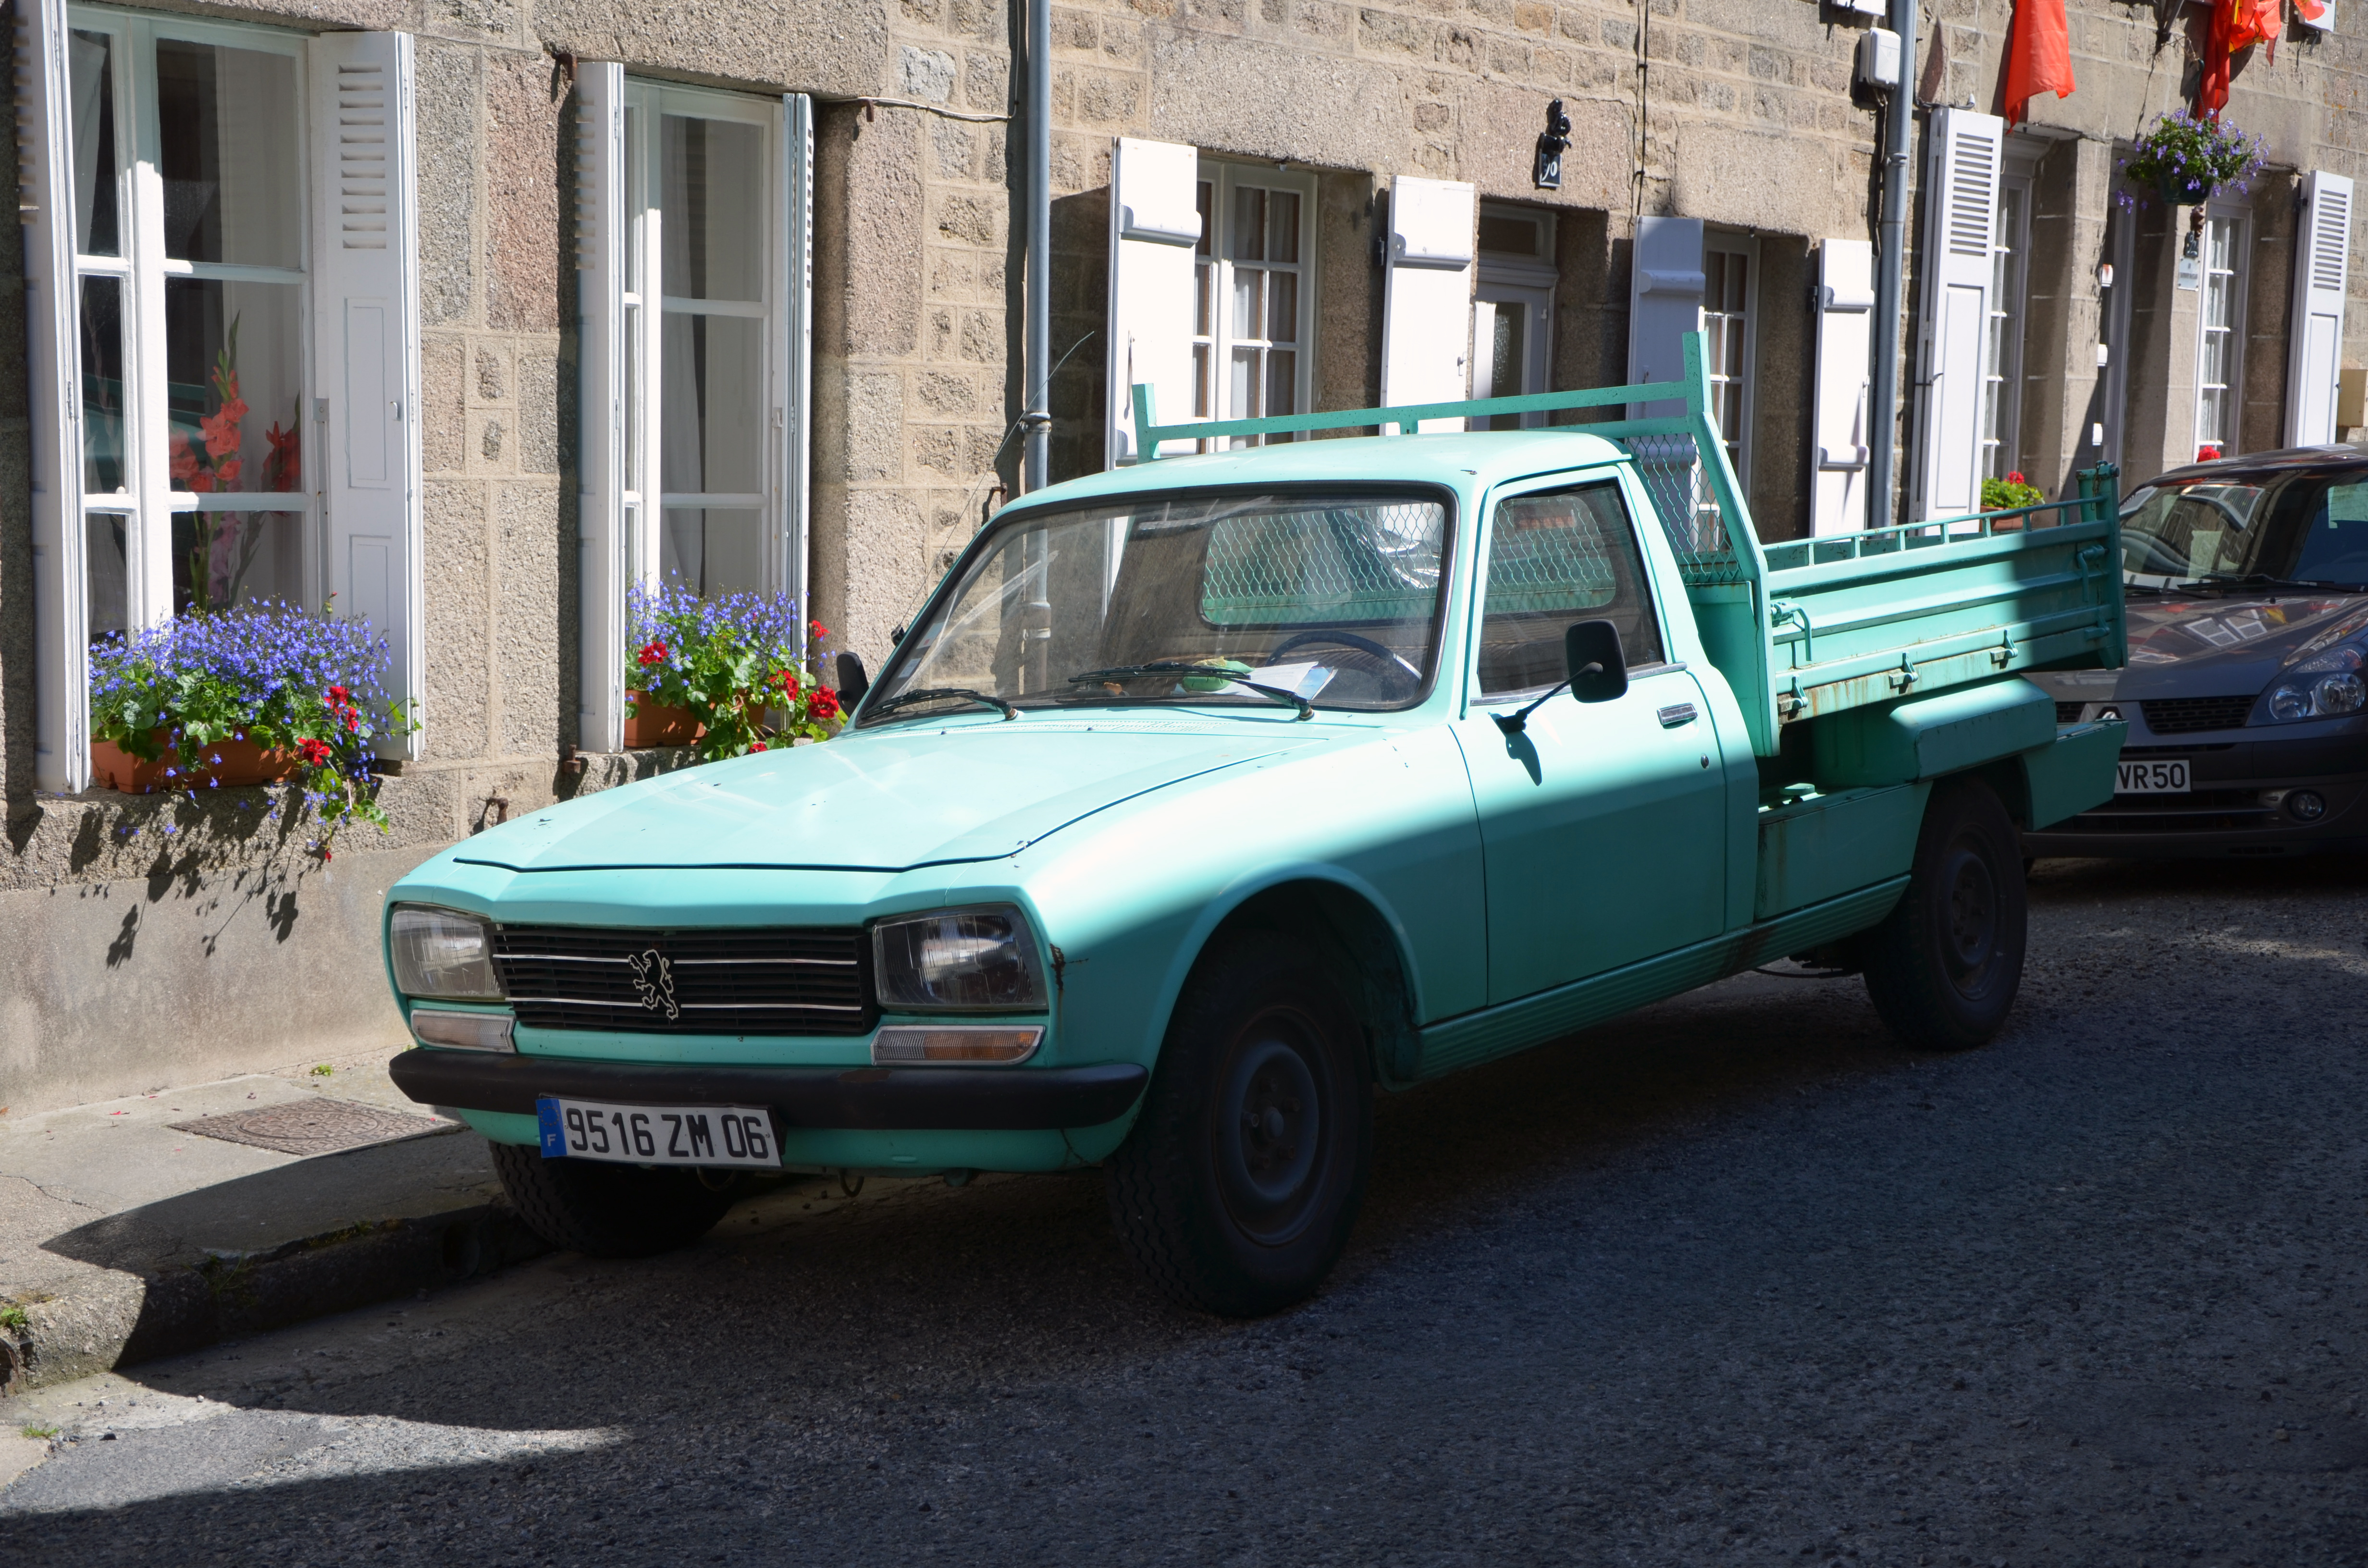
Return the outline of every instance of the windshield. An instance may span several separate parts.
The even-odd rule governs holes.
[[[2122,513],[2125,575],[2135,585],[2162,586],[2219,577],[2354,588],[2368,587],[2368,472],[2350,468],[2335,473],[2305,473],[2252,483],[2203,481],[2143,487],[2125,501]]]
[[[1005,526],[902,642],[864,708],[864,723],[967,703],[1021,709],[1120,701],[1383,710],[1410,706],[1427,689],[1437,656],[1450,511],[1436,492],[1171,495],[1029,517]]]

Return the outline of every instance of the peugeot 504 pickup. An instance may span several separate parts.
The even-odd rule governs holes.
[[[480,1131],[521,1215],[556,1244],[598,1255],[643,1256],[701,1235],[757,1174],[1050,1172],[1100,1165],[1115,1229],[1156,1286],[1185,1304],[1228,1316],[1269,1313],[1315,1291],[1345,1247],[1374,1153],[1372,1100],[1754,967],[1798,956],[1863,980],[1888,1028],[1911,1049],[1967,1049],[2002,1028],[2024,965],[2025,906],[2019,836],[2111,797],[2121,725],[2069,723],[2023,672],[2115,666],[2124,636],[2111,471],[2055,506],[1762,546],[1710,419],[1699,338],[1681,383],[1166,427],[1136,388],[1142,461],[1020,497],[970,541],[831,740],[676,772],[533,812],[435,855],[390,891],[384,926],[390,980],[416,1043],[392,1063],[399,1085]],[[1494,417],[1580,408],[1616,416],[1531,430],[1486,430]]]

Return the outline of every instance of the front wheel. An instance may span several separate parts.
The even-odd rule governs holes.
[[[1977,780],[1961,779],[1936,785],[1925,814],[1907,887],[1887,919],[1861,937],[1860,949],[1871,998],[1884,1022],[1904,1043],[1923,1051],[1955,1051],[1984,1045],[2002,1028],[2019,989],[2025,956],[2027,909],[2020,835],[1994,792]]]
[[[1258,933],[1219,942],[1206,954],[1180,1000],[1137,1123],[1105,1167],[1112,1221],[1126,1248],[1159,1289],[1180,1303],[1223,1316],[1255,1318],[1313,1295],[1341,1255],[1360,1205],[1372,1157],[1371,1078],[1360,1030],[1338,992],[1305,949],[1277,934]]]
[[[553,1245],[598,1257],[643,1257],[685,1246],[707,1233],[746,1189],[746,1178],[734,1173],[679,1167],[644,1167],[575,1159],[545,1159],[535,1146],[493,1143],[493,1163],[506,1192],[526,1223]]]

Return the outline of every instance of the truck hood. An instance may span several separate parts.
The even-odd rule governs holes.
[[[1321,731],[1283,718],[1278,722],[1040,719],[905,729],[775,751],[685,770],[554,806],[480,835],[455,847],[454,859],[524,872],[638,868],[751,868],[887,871],[1005,857],[1112,804],[1191,778],[1321,742]]]
[[[2266,687],[2284,665],[2368,626],[2368,595],[2290,589],[2245,595],[2182,597],[2172,591],[2157,597],[2134,595],[2127,599],[2128,665],[2120,671],[2057,672],[2035,676],[2033,679],[2065,700],[2252,695]]]

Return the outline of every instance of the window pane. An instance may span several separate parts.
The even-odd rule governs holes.
[[[671,508],[663,512],[660,540],[660,571],[666,583],[686,587],[704,597],[737,591],[761,592],[766,584],[761,513],[752,510]]]
[[[679,298],[754,301],[763,299],[763,136],[756,125],[668,115],[662,123],[662,188],[663,293]]]
[[[1297,412],[1295,399],[1295,353],[1279,348],[1267,353],[1265,415],[1275,417]]]
[[[127,532],[129,520],[124,515],[85,514],[85,545],[86,628],[89,640],[95,642],[102,637],[124,632],[128,627],[128,590]]]
[[[641,405],[640,356],[642,322],[639,306],[627,306],[623,312],[623,395],[621,400],[622,453],[622,489],[637,492],[643,488],[639,441]]]
[[[1619,628],[1624,658],[1632,666],[1657,662],[1663,657],[1656,621],[1643,588],[1634,536],[1615,483],[1597,483],[1548,495],[1520,497],[1499,505],[1493,526],[1478,667],[1482,692],[1491,694],[1535,690],[1565,678],[1564,637],[1568,625],[1582,619],[1610,619]]]
[[[1267,206],[1265,190],[1253,187],[1240,186],[1235,187],[1233,229],[1229,237],[1228,255],[1235,259],[1258,261],[1265,258]]]
[[[1194,416],[1201,418],[1212,417],[1210,403],[1211,382],[1209,345],[1197,343],[1193,348],[1193,374]]]
[[[1272,341],[1288,343],[1297,340],[1298,290],[1298,277],[1295,273],[1279,272],[1267,273],[1268,304],[1266,336]]]
[[[1281,263],[1295,263],[1299,260],[1300,196],[1294,192],[1277,190],[1269,193],[1269,227],[1267,248],[1267,259]]]
[[[2220,444],[2223,439],[2223,411],[2225,390],[2218,388],[2207,388],[2199,395],[2197,431],[2198,444]]]
[[[1212,182],[1203,180],[1196,183],[1196,208],[1201,226],[1195,248],[1196,256],[1205,258],[1212,256],[1211,216],[1213,203]]]
[[[1232,351],[1226,417],[1236,418],[1257,417],[1261,412],[1257,406],[1255,394],[1258,383],[1258,349],[1238,348]]]
[[[662,491],[679,494],[754,494],[765,487],[759,406],[762,399],[765,335],[755,320],[667,312],[663,326]]]
[[[188,493],[291,492],[302,490],[302,396],[301,286],[167,277],[165,288],[171,488]]]
[[[1488,396],[1518,396],[1531,390],[1524,384],[1524,347],[1526,311],[1522,305],[1506,301],[1494,305],[1488,350]],[[1516,429],[1521,426],[1522,415],[1499,414],[1489,418],[1488,429]]]
[[[1211,312],[1211,299],[1212,266],[1205,261],[1195,264],[1195,324],[1193,330],[1195,335],[1205,337],[1212,334]]]
[[[1261,269],[1251,267],[1237,267],[1232,274],[1230,335],[1238,338],[1257,338],[1262,335],[1262,318],[1261,290],[1265,275]]]
[[[1730,253],[1725,270],[1725,309],[1730,312],[1741,312],[1745,310],[1748,294],[1748,256]]]
[[[76,249],[84,255],[120,256],[120,201],[114,105],[115,91],[111,38],[104,34],[77,30],[71,35],[70,58],[75,198]]]
[[[302,265],[298,208],[300,186],[294,62],[289,56],[160,38],[156,44],[158,134],[164,192],[165,254],[179,259],[300,268]]]
[[[121,281],[114,277],[84,277],[80,281],[80,371],[83,426],[83,486],[86,494],[116,494],[127,488],[124,444],[123,400],[125,395]]]
[[[174,607],[176,614],[201,613],[238,604],[279,601],[302,605],[311,597],[302,579],[302,515],[290,512],[177,511],[172,517]]]

